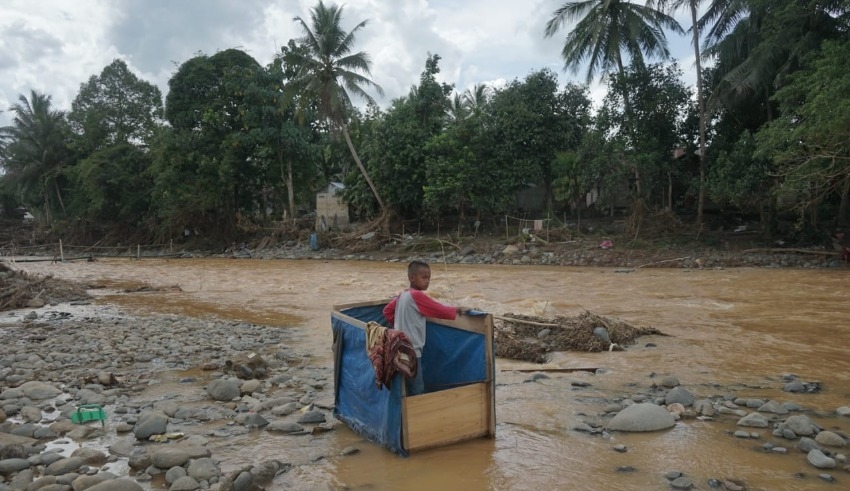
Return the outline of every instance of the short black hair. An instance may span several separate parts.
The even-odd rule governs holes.
[[[419,260],[414,260],[409,263],[407,273],[408,271],[408,275],[412,275],[416,274],[419,270],[424,268],[426,269],[430,269],[429,264],[423,261]]]

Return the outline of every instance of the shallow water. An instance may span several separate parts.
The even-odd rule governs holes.
[[[824,428],[850,433],[850,418],[838,419],[831,415],[837,407],[850,404],[850,327],[850,270],[725,269],[721,270],[640,269],[627,274],[608,269],[560,267],[432,264],[431,295],[444,302],[470,306],[496,314],[577,315],[586,309],[600,315],[617,317],[636,325],[656,327],[670,336],[645,338],[624,352],[555,354],[547,367],[604,367],[604,374],[583,373],[549,374],[549,378],[528,384],[530,374],[510,371],[530,364],[497,359],[497,434],[494,440],[483,439],[433,450],[404,459],[362,440],[344,426],[311,439],[303,448],[291,448],[290,440],[260,432],[233,438],[212,450],[225,470],[273,458],[303,465],[280,477],[267,489],[472,490],[536,490],[540,489],[621,490],[669,489],[665,473],[682,470],[703,490],[709,478],[745,480],[749,489],[820,490],[842,488],[850,481],[850,474],[832,469],[838,485],[824,482],[790,441],[773,439],[768,428],[759,430],[760,440],[734,439],[735,419],[711,422],[684,420],[671,430],[652,434],[615,434],[609,439],[571,432],[571,426],[602,412],[608,400],[645,391],[653,382],[652,374],[673,375],[699,397],[724,395],[793,401],[817,412],[811,417]],[[133,313],[156,312],[227,318],[294,329],[299,351],[311,352],[314,363],[330,365],[330,312],[333,305],[387,298],[406,286],[404,263],[212,259],[142,260],[117,259],[86,263],[18,263],[19,268],[108,287],[94,292],[101,303],[114,304]],[[795,373],[806,381],[821,381],[824,390],[816,394],[792,394],[781,391],[783,373]],[[178,285],[181,290],[116,294],[113,289],[142,286],[167,287]],[[760,449],[767,440],[789,448],[788,455],[770,454]],[[357,445],[362,452],[351,457],[336,457],[348,445]],[[628,453],[615,453],[611,447],[619,443],[628,446]],[[588,381],[591,387],[576,389],[571,381]],[[617,473],[620,466],[633,466],[635,472]],[[644,347],[649,340],[658,347]]]

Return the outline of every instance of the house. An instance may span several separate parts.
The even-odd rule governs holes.
[[[348,204],[343,199],[344,184],[337,182],[331,182],[316,193],[316,226],[317,230],[327,230],[331,228],[347,228],[350,224]]]
[[[542,186],[529,182],[525,182],[515,194],[515,208],[526,212],[537,213],[541,212],[546,209],[545,202],[545,191]]]

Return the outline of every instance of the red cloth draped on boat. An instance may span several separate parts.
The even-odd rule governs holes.
[[[393,376],[400,371],[407,379],[415,376],[417,368],[417,360],[415,351],[407,336],[401,331],[394,329],[389,329],[375,322],[369,322],[366,327],[366,347],[370,361],[375,372],[375,379],[376,385],[379,390],[385,386],[390,389]]]

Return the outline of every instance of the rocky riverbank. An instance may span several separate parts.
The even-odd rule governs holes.
[[[323,438],[339,424],[333,417],[333,377],[331,367],[311,362],[310,354],[297,352],[294,332],[252,324],[203,320],[178,316],[130,317],[109,308],[78,303],[77,309],[54,306],[2,319],[0,338],[0,490],[96,491],[148,489],[238,491],[263,490],[275,479],[324,459],[349,459],[359,451],[354,445],[335,455],[302,451],[307,441]],[[788,479],[843,482],[850,469],[845,449],[849,441],[850,407],[818,408],[798,403],[750,397],[746,393],[778,388],[796,399],[821,390],[823,382],[810,382],[791,374],[778,375],[761,386],[721,387],[686,387],[673,375],[638,377],[629,386],[632,396],[594,396],[596,411],[578,415],[580,421],[570,429],[580,438],[609,438],[616,432],[664,431],[677,425],[716,424],[727,428],[726,437],[751,441],[760,451],[796,461],[811,468]],[[235,466],[216,454],[229,440],[254,433],[277,440],[276,458]],[[747,476],[716,476],[702,484],[686,469],[671,469],[665,477],[672,489],[711,488],[733,490],[758,489],[747,486]],[[105,409],[106,421],[73,424],[73,415],[82,405],[96,405]],[[572,397],[582,398],[582,391],[594,391],[593,380],[606,374],[604,369],[572,383]],[[550,376],[543,372],[530,374],[524,383],[545,382]],[[612,444],[612,450],[624,453],[634,451],[623,444]],[[611,471],[625,473],[637,471],[626,464]],[[251,448],[241,448],[239,454],[255,455]]]
[[[615,267],[624,269],[649,267],[668,268],[698,268],[762,267],[771,268],[836,268],[845,267],[837,252],[818,247],[802,248],[768,248],[732,246],[727,241],[723,247],[708,247],[704,245],[659,245],[647,244],[641,247],[630,245],[621,246],[616,242],[605,243],[597,238],[578,239],[564,242],[506,240],[502,238],[488,237],[471,239],[458,243],[438,240],[432,237],[408,236],[382,246],[372,246],[367,239],[361,244],[350,244],[348,250],[322,245],[314,251],[306,243],[290,242],[260,249],[243,246],[229,249],[222,253],[185,252],[191,256],[213,256],[238,258],[397,261],[401,262],[416,258],[425,258],[432,262],[456,264],[484,264]],[[362,252],[350,252],[355,248]]]
[[[133,318],[99,308],[84,318],[47,311],[15,320],[5,319],[0,334],[0,490],[136,490],[158,488],[177,490],[213,489],[220,490],[260,490],[277,475],[290,471],[298,462],[269,460],[225,473],[210,449],[216,442],[258,430],[292,439],[290,446],[298,447],[302,440],[334,429],[331,368],[312,365],[308,356],[291,349],[286,330],[255,325],[168,316]],[[97,405],[105,410],[106,420],[74,425],[71,417],[83,405]]]

